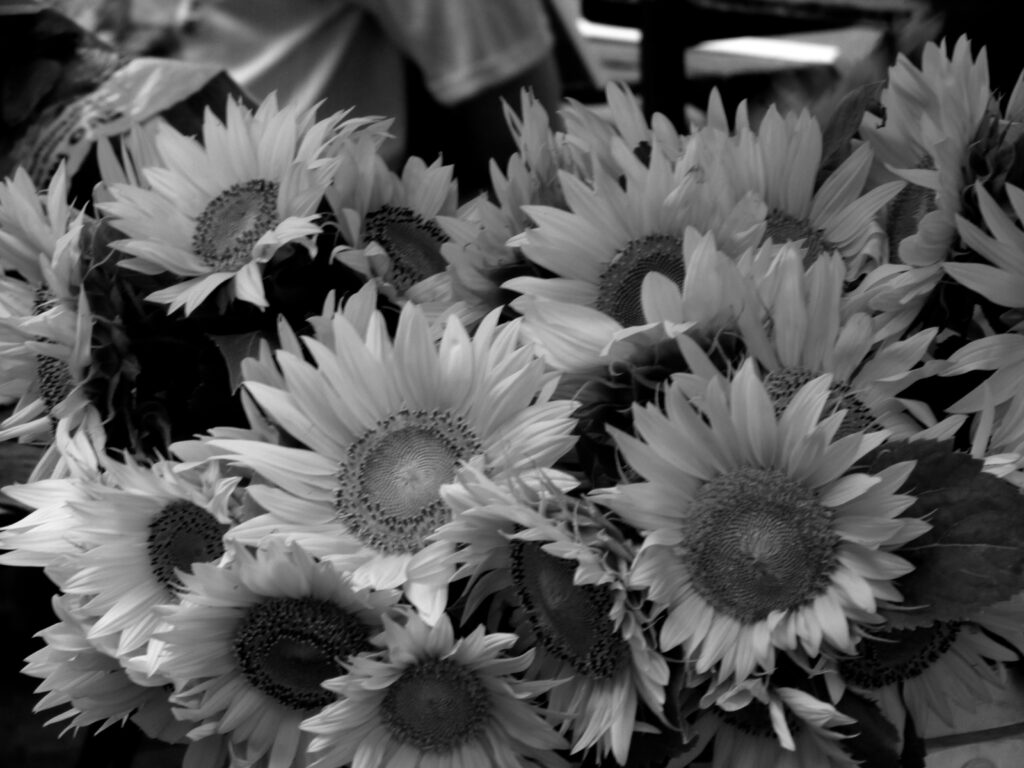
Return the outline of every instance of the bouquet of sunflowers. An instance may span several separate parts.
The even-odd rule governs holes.
[[[610,85],[603,111],[567,99],[556,123],[527,93],[506,115],[519,149],[504,167],[492,162],[490,193],[460,204],[451,166],[412,157],[397,174],[380,157],[389,122],[229,100],[189,136],[156,117],[94,147],[99,180],[86,199],[71,199],[65,166],[43,182],[20,169],[0,185],[0,394],[11,406],[0,437],[45,445],[33,477],[3,489],[25,512],[0,530],[1,563],[42,568],[55,585],[55,618],[23,672],[39,679],[40,707],[69,729],[134,723],[152,738],[182,745],[184,765],[337,768],[499,766],[922,766],[924,737],[1010,686],[1024,643],[1024,91],[991,93],[985,56],[962,39],[951,49],[929,43],[919,65],[900,57],[881,84],[851,93],[825,127],[807,113],[728,114],[714,93],[703,121],[682,135],[662,115],[646,121],[628,88]]]

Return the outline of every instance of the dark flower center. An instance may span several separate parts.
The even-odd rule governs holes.
[[[74,388],[74,384],[70,368],[64,360],[46,355],[36,354],[36,371],[41,397],[49,413],[53,412],[56,407],[68,397]],[[38,316],[50,309],[51,305],[55,303],[55,297],[48,288],[41,287],[36,290],[33,305],[33,315]],[[39,341],[48,341],[40,337]]]
[[[65,361],[51,356],[36,355],[36,372],[42,399],[50,413],[72,393],[73,383],[69,366]]]
[[[642,283],[648,272],[658,272],[668,277],[680,287],[685,279],[685,265],[682,250],[682,241],[676,237],[665,235],[650,235],[627,244],[608,265],[600,277],[598,296],[595,307],[620,323],[624,328],[645,323],[641,300]]]
[[[238,270],[250,260],[253,247],[262,236],[276,227],[279,222],[277,209],[279,183],[260,179],[235,184],[210,201],[197,218],[192,245],[194,251],[206,265],[218,271],[231,272]]]
[[[929,213],[937,209],[936,194],[932,189],[908,182],[906,186],[890,203],[886,228],[889,242],[890,260],[894,263],[901,263],[899,257],[899,246],[902,240],[917,233],[922,219]],[[916,165],[916,169],[927,170],[935,170],[934,160],[926,154]]]
[[[777,470],[743,467],[704,483],[695,495],[690,512],[695,522],[686,543],[693,585],[699,594],[718,611],[725,613],[744,623],[754,623],[767,617],[772,611],[794,609],[824,591],[837,562],[835,553],[838,537],[832,528],[832,514],[801,485]]]
[[[964,622],[954,621],[950,622],[939,622],[931,626],[902,630],[892,630],[875,634],[877,639],[865,639],[858,645],[858,657],[841,660],[839,667],[840,674],[855,685],[869,689],[875,689],[902,682],[920,675],[949,650],[964,626]]]
[[[298,710],[320,709],[335,700],[335,696],[321,685],[325,680],[345,674],[341,662],[351,656],[371,649],[368,627],[356,617],[332,602],[309,597],[297,598],[281,597],[253,605],[240,623],[235,636],[233,648],[239,668],[253,686],[288,707]]]
[[[381,719],[398,739],[423,751],[441,752],[450,750],[470,740],[479,734],[491,716],[490,702],[487,690],[475,673],[448,659],[431,659],[408,668],[396,682],[390,686],[381,704]]]
[[[221,523],[209,512],[192,502],[184,499],[177,499],[167,504],[150,523],[147,544],[150,565],[155,578],[172,593],[182,586],[176,571],[191,572],[192,564],[200,562],[209,562],[219,559],[224,553],[223,536],[229,526]]]
[[[836,434],[837,439],[855,433],[877,430],[881,428],[869,409],[857,395],[848,383],[834,381],[831,387],[824,411],[826,415],[845,409],[846,413]],[[777,418],[781,415],[799,390],[817,376],[808,370],[799,368],[784,368],[769,373],[764,380],[764,388],[772,401]]]
[[[783,244],[789,242],[803,241],[803,247],[806,251],[804,259],[805,264],[811,264],[820,254],[838,250],[837,246],[826,239],[824,230],[813,227],[808,220],[799,219],[774,207],[768,214],[766,221],[766,231],[761,243],[770,239],[777,244]]]
[[[448,240],[440,226],[433,221],[429,221],[409,208],[386,205],[367,215],[364,225],[364,237],[367,242],[375,241],[387,252],[391,260],[391,267],[385,278],[399,290],[403,292],[427,277],[445,271],[447,263],[441,253],[441,246]]]
[[[338,487],[335,496],[337,515],[351,532],[369,546],[386,553],[412,553],[422,548],[425,538],[449,519],[450,513],[439,492],[441,485],[452,481],[458,463],[480,452],[482,445],[462,418],[443,411],[401,411],[384,420],[351,445],[337,475]]]
[[[597,678],[605,678],[615,674],[627,657],[628,647],[615,628],[609,614],[613,598],[607,589],[593,585],[575,585],[572,580],[577,563],[545,553],[540,543],[514,540],[511,547],[511,573],[518,596],[535,634],[547,650],[572,665],[580,673]]]

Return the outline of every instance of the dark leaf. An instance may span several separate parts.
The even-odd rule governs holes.
[[[871,110],[878,104],[880,95],[885,84],[883,80],[863,85],[852,90],[844,96],[832,114],[823,132],[823,140],[822,161],[815,185],[816,189],[851,153],[851,140],[858,133],[865,112]]]
[[[917,732],[912,718],[908,716],[905,721],[901,759],[903,768],[925,768],[925,742]]]
[[[236,393],[242,383],[241,363],[246,358],[255,356],[258,352],[260,339],[264,337],[258,331],[231,335],[209,336],[223,355],[227,368],[231,394]]]
[[[61,64],[51,59],[40,58],[34,61],[22,63],[18,72],[8,72],[4,78],[2,91],[3,99],[0,103],[0,120],[6,125],[17,125],[28,120],[52,90],[57,82],[61,71]]]
[[[877,706],[869,699],[847,690],[836,706],[839,711],[857,720],[856,724],[835,729],[851,737],[840,742],[844,749],[855,759],[861,761],[863,768],[904,768],[899,748],[899,735],[894,725],[885,717]]]
[[[983,463],[965,453],[953,450],[952,441],[921,441],[900,441],[883,446],[870,457],[868,471],[876,471],[897,462],[915,459],[917,464],[901,491],[918,497],[905,516],[928,519],[933,529],[901,548],[898,553],[914,564],[916,569],[896,582],[908,606],[923,606],[918,610],[886,613],[894,627],[913,627],[966,618],[981,608],[1009,598],[1024,589],[1024,496],[1009,482],[982,471]]]

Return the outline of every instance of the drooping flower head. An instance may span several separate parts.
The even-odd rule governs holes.
[[[711,768],[730,768],[737,766],[771,766],[775,768],[853,768],[858,764],[839,745],[844,735],[833,729],[857,724],[854,719],[841,713],[832,706],[799,689],[788,687],[773,687],[761,680],[752,679],[722,695],[709,694],[690,727],[696,741],[688,747],[680,766],[686,766],[708,746],[713,745]]]
[[[976,58],[972,57],[969,38],[961,37],[948,55],[945,42],[925,44],[919,67],[901,54],[890,69],[887,84],[880,97],[884,112],[884,121],[867,117],[860,131],[871,146],[886,176],[904,179],[908,184],[891,203],[886,215],[890,266],[886,281],[871,288],[874,304],[902,328],[908,327],[943,275],[943,263],[951,258],[964,189],[968,182],[968,151],[992,102],[986,53],[983,48]]]
[[[46,724],[66,722],[66,728],[76,729],[96,724],[101,729],[131,720],[151,738],[172,743],[185,742],[188,727],[173,716],[168,699],[169,680],[161,677],[144,678],[129,674],[109,646],[90,640],[90,621],[76,611],[81,599],[68,595],[53,596],[52,606],[59,621],[38,633],[47,645],[28,657],[23,673],[42,680],[35,692],[44,694],[34,708],[35,712],[65,707]],[[194,744],[195,751],[205,751],[211,744]]]
[[[1001,693],[1010,683],[1006,673],[1006,664],[1018,661],[1024,651],[1024,605],[1019,597],[987,607],[965,621],[941,621],[921,627],[883,631],[862,642],[855,657],[840,660],[837,667],[827,676],[834,699],[847,686],[877,702],[883,713],[902,733],[906,716],[911,717],[917,733],[926,739],[944,727],[961,731],[966,720],[978,707],[997,700]]]
[[[597,514],[591,505],[549,491],[505,488],[467,467],[444,491],[444,498],[460,513],[433,537],[457,545],[451,557],[461,565],[456,577],[468,577],[466,615],[484,607],[489,617],[512,607],[520,646],[537,651],[526,677],[561,681],[548,693],[549,708],[563,717],[561,730],[571,732],[574,753],[593,749],[602,759],[611,753],[619,764],[626,764],[641,702],[652,712],[661,713],[669,671],[666,661],[646,638],[646,617],[639,609],[642,598],[628,594],[624,584],[630,551],[620,534],[611,545],[606,538],[613,529],[588,519],[588,513]]]
[[[744,271],[752,275],[764,316],[756,323],[739,323],[736,330],[743,351],[757,360],[763,372],[763,381],[777,415],[781,413],[801,386],[824,373],[832,376],[829,414],[839,408],[847,410],[838,435],[883,428],[904,437],[936,424],[936,419],[926,404],[899,397],[911,385],[941,370],[941,365],[928,357],[938,329],[925,329],[902,339],[887,337],[877,340],[878,324],[869,312],[843,302],[846,270],[840,253],[822,254],[810,262],[806,250],[790,243],[777,250],[763,248],[751,257]],[[732,360],[714,362],[691,340],[682,336],[678,340],[691,372],[705,378],[728,374]]]
[[[657,153],[674,162],[683,152],[684,140],[665,114],[655,113],[649,121],[644,115],[638,98],[625,84],[610,81],[605,87],[604,94],[608,110],[600,113],[569,97],[561,112],[565,127],[565,144],[580,156],[579,165],[600,170],[615,176],[621,172],[620,157],[612,149],[614,143],[621,142],[629,152],[645,162]],[[589,178],[589,174],[584,174],[582,178]]]
[[[0,274],[10,271],[10,276],[0,278],[0,286],[7,294],[0,317],[0,398],[17,400],[10,415],[0,425],[0,440],[12,439],[49,445],[32,479],[49,475],[60,462],[52,443],[58,422],[71,431],[82,423],[90,409],[84,386],[90,370],[92,319],[89,304],[82,285],[84,267],[80,242],[85,216],[68,205],[68,184],[63,164],[52,178],[45,197],[38,194],[23,171],[0,188]]]
[[[450,241],[441,244],[441,253],[448,262],[454,299],[466,305],[461,314],[474,320],[505,301],[500,284],[510,276],[526,269],[526,262],[518,248],[509,242],[532,222],[522,208],[526,205],[547,205],[562,209],[566,205],[558,173],[563,170],[580,177],[588,176],[590,170],[579,167],[578,159],[563,135],[552,130],[550,117],[542,104],[525,89],[521,93],[519,114],[505,104],[505,118],[518,149],[509,158],[504,170],[493,159],[490,164],[491,196],[480,195],[461,207],[457,216],[440,215],[437,220]]]

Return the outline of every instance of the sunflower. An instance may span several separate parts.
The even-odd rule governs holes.
[[[949,419],[940,426],[927,404],[898,397],[909,386],[940,371],[943,365],[927,358],[938,329],[927,328],[901,340],[889,337],[877,341],[877,324],[869,313],[842,302],[846,270],[839,253],[821,254],[808,265],[807,251],[791,243],[776,251],[762,248],[745,268],[752,276],[764,310],[762,322],[738,323],[738,336],[748,354],[756,359],[764,373],[764,384],[777,414],[781,414],[799,388],[816,377],[827,373],[833,377],[827,412],[846,410],[839,436],[884,427],[900,437],[918,433],[922,426],[955,431],[964,419]],[[691,370],[706,378],[720,374],[712,360],[688,338],[678,339]]]
[[[0,347],[5,359],[3,367],[10,378],[6,383],[11,391],[18,390],[20,394],[11,414],[0,425],[0,441],[16,438],[22,442],[51,444],[57,421],[65,421],[72,426],[80,425],[91,406],[84,388],[91,362],[91,315],[86,297],[83,292],[73,299],[70,306],[56,299],[37,301],[31,315],[0,319]]]
[[[379,631],[382,613],[393,605],[397,596],[390,592],[355,591],[330,564],[318,563],[299,547],[272,542],[254,552],[240,546],[232,547],[230,568],[198,563],[191,574],[181,574],[186,591],[180,603],[163,610],[168,627],[158,634],[164,644],[159,670],[176,682],[172,699],[177,717],[193,725],[187,735],[194,740],[215,736],[225,742],[234,759],[248,765],[268,756],[274,766],[305,766],[306,737],[299,732],[299,723],[335,700],[322,683],[343,673],[346,660],[371,650],[370,639]]]
[[[522,216],[481,196],[467,204],[458,216],[439,216],[436,220],[448,240],[440,245],[440,252],[447,263],[451,289],[449,311],[458,315],[469,327],[493,309],[502,306],[505,300],[501,290],[503,275],[521,269],[524,261],[518,251],[506,243],[526,225],[517,223]]]
[[[267,381],[280,377],[276,385],[252,380],[245,385],[261,410],[291,438],[292,446],[241,440],[211,440],[226,459],[259,475],[247,493],[268,512],[233,529],[236,539],[256,545],[267,534],[283,535],[350,572],[357,584],[383,588],[404,587],[409,598],[432,621],[444,610],[449,573],[437,569],[434,555],[424,549],[425,539],[452,516],[439,494],[440,486],[451,481],[459,464],[481,456],[491,476],[540,476],[573,445],[573,401],[552,399],[553,380],[530,347],[520,344],[518,322],[497,326],[497,310],[487,315],[471,338],[456,318],[449,319],[438,344],[419,307],[408,303],[401,311],[393,343],[386,335],[383,315],[373,310],[362,327],[351,322],[347,308],[303,342],[316,365],[282,349],[275,357],[281,373],[266,372]]]
[[[838,251],[842,254],[851,277],[859,274],[865,262],[879,260],[883,255],[884,233],[877,220],[880,212],[906,185],[901,181],[885,182],[864,191],[874,157],[871,147],[863,143],[817,187],[816,182],[822,160],[823,138],[819,124],[806,110],[797,115],[781,116],[773,104],[768,110],[759,126],[756,137],[757,154],[762,164],[762,172],[756,178],[755,190],[768,204],[765,238],[778,244],[800,241],[812,259],[823,253]]]
[[[720,347],[723,335],[730,337],[739,334],[751,348],[768,344],[764,326],[769,320],[765,305],[758,293],[758,283],[747,271],[751,262],[749,250],[736,262],[717,249],[715,236],[710,232],[700,237],[694,228],[687,228],[683,240],[683,255],[687,277],[680,286],[663,273],[650,272],[644,276],[640,288],[640,306],[645,324],[616,330],[610,343],[601,350],[601,356],[611,362],[642,359],[655,346],[668,339],[678,339],[687,332],[701,344],[710,348]],[[763,246],[760,253],[770,247]]]
[[[101,484],[101,471],[96,447],[103,444],[94,440],[96,430],[86,429],[72,434],[66,429],[58,428],[54,448],[68,469],[61,477],[52,477],[4,486],[2,490],[4,496],[27,510],[23,517],[0,528],[0,549],[10,550],[0,555],[0,565],[46,568],[65,556],[75,556],[103,540],[90,529],[80,525],[68,503],[89,500],[88,486]]]
[[[517,148],[510,158],[503,172],[493,160],[491,166],[492,195],[506,214],[524,225],[529,222],[520,207],[527,204],[541,204],[564,208],[565,202],[558,176],[560,169],[581,178],[590,178],[591,164],[589,155],[583,156],[565,133],[554,131],[551,126],[551,118],[546,109],[526,88],[520,94],[520,109],[518,115],[508,104],[504,105],[505,119]],[[566,101],[566,111],[572,110],[571,100]]]
[[[625,765],[637,720],[640,700],[653,712],[662,712],[669,672],[666,661],[645,638],[646,618],[639,609],[641,600],[626,593],[623,576],[628,568],[629,551],[623,540],[612,546],[605,539],[610,527],[588,522],[589,515],[599,514],[592,506],[556,493],[514,492],[467,468],[443,494],[458,514],[432,537],[459,547],[452,556],[461,564],[458,577],[469,577],[466,614],[486,604],[493,613],[512,606],[520,645],[535,649],[536,654],[526,677],[561,681],[548,694],[549,709],[564,715],[562,730],[573,731],[573,753],[596,747],[601,759],[611,753],[618,763]]]
[[[180,587],[178,570],[188,570],[194,562],[218,561],[225,553],[221,538],[232,522],[238,502],[233,496],[239,478],[222,478],[214,465],[184,473],[175,462],[165,460],[144,467],[127,456],[123,462],[114,460],[83,434],[60,440],[59,448],[74,469],[69,476],[10,486],[3,492],[31,511],[22,519],[0,530],[0,546],[12,550],[0,556],[0,562],[9,565],[44,567],[61,589],[80,599],[79,613],[89,621],[90,640],[104,639],[120,657],[135,653],[146,644],[160,621],[155,606],[175,601]]]
[[[440,157],[428,166],[420,157],[409,157],[399,175],[389,169],[380,153],[380,143],[372,134],[347,143],[340,155],[339,168],[326,194],[344,244],[334,248],[333,256],[348,267],[376,282],[380,291],[395,303],[412,302],[423,305],[439,316],[455,302],[448,265],[440,247],[449,240],[438,222],[438,216],[455,216],[457,212],[458,188],[452,165],[443,165]]]
[[[112,224],[127,236],[111,244],[131,257],[119,263],[148,275],[168,273],[180,281],[148,295],[149,300],[168,305],[169,313],[181,308],[189,315],[222,284],[229,283],[231,297],[261,307],[268,306],[262,282],[262,269],[285,245],[294,244],[314,253],[313,237],[321,231],[316,211],[338,162],[325,155],[325,148],[334,135],[345,130],[341,123],[345,112],[315,123],[315,110],[303,111],[292,105],[279,109],[272,94],[253,113],[230,99],[223,124],[208,110],[204,119],[201,142],[178,132],[166,122],[159,125],[155,139],[162,165],[142,169],[145,187],[114,181],[107,186],[112,201],[98,204],[101,210],[112,217]]]
[[[66,708],[46,723],[67,722],[67,728],[77,729],[99,723],[100,730],[131,719],[151,738],[173,743],[184,741],[188,728],[173,716],[168,699],[169,681],[157,677],[142,679],[129,675],[111,648],[90,640],[90,622],[77,610],[81,601],[72,595],[55,595],[52,599],[53,610],[59,621],[37,633],[47,645],[27,658],[22,673],[42,680],[35,692],[44,694],[34,708],[35,712],[62,707]]]
[[[13,289],[0,320],[0,372],[4,377],[0,392],[4,399],[18,398],[10,415],[0,425],[0,441],[12,439],[50,445],[32,476],[33,480],[53,473],[61,464],[52,442],[58,424],[73,431],[88,419],[92,409],[84,387],[91,365],[92,316],[86,294],[81,288],[83,266],[80,241],[85,215],[80,213],[72,220],[66,206],[67,182],[61,166],[48,189],[46,212],[40,210],[36,193],[25,186],[24,180],[8,183],[4,205],[7,215],[23,214],[25,231],[13,230],[5,242],[9,257],[21,248],[34,253],[33,267],[16,260],[16,269],[27,273],[25,280],[8,278],[3,281]],[[46,251],[35,250],[44,247],[52,248]]]
[[[984,50],[973,60],[969,38],[962,36],[955,44],[951,58],[947,53],[945,41],[927,43],[922,51],[920,68],[901,54],[889,71],[887,85],[880,96],[885,118],[874,125],[869,119],[862,127],[862,133],[887,169],[912,184],[895,203],[889,217],[890,247],[900,262],[921,267],[932,265],[944,260],[955,233],[955,216],[959,208],[963,177],[962,170],[968,145],[973,140],[991,102],[987,58]]]
[[[439,215],[436,220],[448,238],[441,246],[441,252],[449,265],[454,300],[467,305],[461,316],[475,320],[504,301],[500,286],[503,276],[524,269],[525,260],[518,249],[508,243],[531,224],[523,205],[542,204],[564,209],[565,203],[558,174],[561,169],[582,177],[585,170],[577,166],[561,135],[551,131],[549,116],[543,105],[524,89],[521,94],[521,110],[518,115],[506,103],[505,117],[518,149],[510,157],[503,172],[494,160],[490,166],[493,200],[484,194],[470,201],[460,209],[457,216]]]
[[[940,621],[928,626],[879,632],[863,641],[856,656],[840,660],[836,669],[827,678],[834,699],[847,686],[872,698],[902,734],[905,716],[911,717],[916,731],[924,738],[946,729],[962,733],[961,722],[980,704],[995,701],[1008,682],[1004,665],[1019,660],[1024,652],[1024,602],[1019,597],[987,607],[964,621]]]
[[[627,464],[645,480],[596,491],[594,496],[645,536],[630,575],[630,586],[649,589],[650,599],[667,614],[659,632],[663,652],[681,646],[698,673],[717,670],[718,681],[743,680],[760,670],[773,670],[777,648],[793,652],[799,647],[812,657],[823,651],[852,653],[865,623],[878,623],[877,604],[902,599],[891,580],[912,570],[910,563],[886,550],[921,534],[927,527],[920,521],[897,516],[914,502],[912,497],[895,494],[912,466],[899,463],[874,476],[851,471],[852,463],[886,439],[887,432],[859,432],[835,439],[845,411],[820,419],[829,396],[831,376],[821,376],[802,386],[778,417],[750,358],[729,382],[714,377],[702,394],[688,397],[678,380],[664,391],[664,412],[652,405],[632,409],[637,438],[609,428]]]
[[[362,656],[351,659],[347,673],[324,684],[338,700],[302,723],[302,730],[314,736],[309,747],[315,759],[310,768],[351,764],[374,768],[390,766],[414,768],[445,765],[478,766],[482,768],[544,766],[569,767],[555,752],[567,745],[530,701],[551,685],[550,681],[523,682],[515,676],[531,664],[532,652],[513,657],[505,654],[517,640],[515,634],[486,632],[481,625],[465,636],[456,638],[447,615],[431,627],[416,614],[408,614],[403,624],[385,615],[384,630],[373,642],[385,652],[381,658]]]
[[[512,240],[529,260],[553,275],[549,277],[515,277],[502,286],[523,294],[510,305],[526,317],[525,327],[552,367],[573,371],[595,363],[600,351],[620,329],[645,323],[641,299],[645,276],[658,272],[677,285],[685,286],[689,264],[698,239],[692,238],[688,249],[685,234],[692,225],[698,234],[713,233],[715,244],[729,243],[728,255],[736,256],[759,239],[764,211],[754,198],[746,197],[725,211],[708,205],[708,197],[714,198],[718,179],[695,171],[696,156],[688,155],[674,165],[657,152],[646,166],[617,142],[624,180],[596,171],[592,186],[565,172],[559,173],[569,210],[537,205],[523,206],[536,225]],[[692,286],[692,292],[699,295],[701,286]],[[708,216],[709,210],[719,211],[719,216]]]
[[[223,536],[233,522],[235,501],[232,497],[239,478],[221,478],[215,465],[190,477],[176,471],[176,463],[162,460],[147,468],[126,457],[123,463],[104,457],[102,481],[80,483],[86,497],[65,502],[73,517],[69,533],[90,542],[80,554],[62,566],[65,576],[61,585],[65,592],[83,597],[82,611],[96,621],[90,630],[93,637],[115,635],[118,656],[135,653],[147,643],[161,622],[156,606],[175,602],[181,589],[180,573],[189,571],[195,563],[220,561],[225,555]]]
[[[1020,309],[1024,307],[1024,217],[1024,190],[1012,184],[1006,184],[1004,189],[1016,218],[1016,222],[1005,213],[981,183],[976,183],[974,188],[983,221],[990,235],[960,214],[956,216],[957,230],[965,245],[984,258],[989,264],[943,262],[944,271],[955,280],[1000,306]]]
[[[920,68],[901,54],[890,69],[887,84],[880,97],[886,116],[876,124],[869,119],[861,126],[861,132],[889,176],[900,178],[909,183],[889,205],[886,226],[890,250],[889,259],[895,268],[884,286],[877,287],[875,301],[904,326],[910,323],[943,275],[943,267],[956,235],[969,151],[992,100],[985,49],[973,60],[968,37],[958,39],[949,58],[945,43],[928,42],[923,49]]]
[[[831,729],[855,724],[855,720],[841,713],[832,706],[798,689],[785,687],[772,688],[762,681],[751,680],[700,711],[691,726],[695,743],[690,745],[678,765],[682,768],[698,757],[709,744],[713,744],[711,768],[853,768],[859,764],[841,749],[837,742],[844,736]]]
[[[69,204],[67,171],[65,164],[61,163],[51,179],[45,194],[40,194],[31,178],[24,168],[18,167],[11,176],[0,182],[0,274],[10,271],[34,286],[41,286],[46,280],[39,256],[49,260],[57,250],[58,243],[70,232],[78,229],[82,221],[82,213]]]
[[[661,113],[655,113],[648,122],[635,95],[625,84],[610,81],[605,87],[605,103],[607,108],[599,112],[571,98],[567,99],[561,113],[565,126],[564,142],[580,157],[578,163],[580,167],[590,167],[592,163],[613,176],[621,172],[619,160],[611,149],[614,140],[620,140],[628,151],[645,160],[657,153],[672,162],[683,153],[684,139],[669,119]]]

